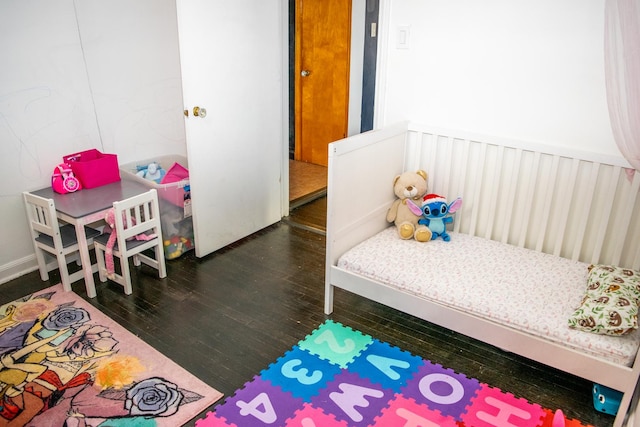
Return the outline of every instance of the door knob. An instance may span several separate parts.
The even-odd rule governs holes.
[[[206,115],[207,113],[205,108],[202,108],[198,106],[195,106],[193,109],[193,115],[196,116],[203,118],[207,116]]]
[[[306,77],[310,75],[312,73],[308,70],[302,70],[301,72],[301,76],[304,77]]]

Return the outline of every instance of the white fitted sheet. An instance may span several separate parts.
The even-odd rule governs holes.
[[[399,238],[393,225],[344,253],[338,262],[338,267],[450,307],[466,311],[485,318],[617,363],[631,366],[640,342],[640,333],[636,331],[622,337],[598,335],[569,328],[566,320],[580,304],[586,288],[587,264],[466,234],[452,233],[449,243],[440,239],[424,243]]]

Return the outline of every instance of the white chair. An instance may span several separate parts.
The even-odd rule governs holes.
[[[41,278],[44,282],[49,279],[49,272],[57,268],[60,274],[62,284],[65,291],[72,291],[71,284],[83,278],[83,270],[81,269],[73,273],[69,274],[68,263],[75,261],[80,266],[79,248],[75,228],[72,224],[65,224],[61,226],[56,215],[54,200],[38,196],[28,192],[23,192],[23,198],[30,228]],[[93,246],[93,238],[99,235],[100,231],[90,227],[84,227],[89,247]],[[97,265],[92,265],[92,271],[97,271]],[[48,254],[56,258],[48,261],[47,258],[52,258]]]
[[[106,254],[110,233],[104,233],[94,239],[100,281],[105,282],[109,279],[123,286],[126,295],[132,294],[132,287],[129,263],[129,258],[133,258],[134,265],[139,266],[143,263],[158,270],[160,279],[166,277],[166,269],[158,200],[156,189],[152,189],[144,193],[122,201],[114,202],[115,224],[116,240],[112,249],[113,257],[119,260],[120,273],[107,271]],[[142,251],[154,251],[154,258]],[[141,235],[145,239],[140,239]]]

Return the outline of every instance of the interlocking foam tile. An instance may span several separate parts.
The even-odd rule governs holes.
[[[573,419],[565,419],[565,427],[585,427],[579,420]],[[594,427],[591,425],[586,425],[586,427]]]
[[[200,419],[195,422],[195,427],[239,427],[234,424],[227,423],[225,419],[218,416],[217,414],[209,411],[204,419]]]
[[[454,417],[442,415],[439,411],[430,410],[426,405],[417,404],[413,399],[407,399],[398,393],[390,403],[388,407],[383,409],[381,414],[370,427],[410,426],[417,426],[459,427]]]
[[[425,360],[414,377],[407,382],[407,386],[402,389],[402,393],[405,397],[414,399],[418,403],[427,405],[430,409],[439,411],[444,415],[452,416],[456,420],[460,419],[461,414],[465,413],[477,391],[480,387],[480,383],[475,379],[469,379],[464,375]]]
[[[542,422],[541,427],[553,427],[553,420],[555,415],[555,411],[543,408],[545,416]],[[590,425],[583,425],[580,421],[573,419],[566,418],[566,413],[565,416],[565,421],[564,427],[594,427]]]
[[[327,413],[334,414],[337,420],[345,421],[352,427],[369,426],[393,397],[393,391],[382,387],[378,384],[374,384],[366,378],[362,378],[358,375],[345,370],[337,376],[317,396],[313,397],[311,402],[313,406],[322,408]]]
[[[309,404],[305,404],[302,409],[297,412],[293,418],[287,421],[285,427],[349,427],[345,421],[337,421],[334,416],[324,413],[321,409],[316,408]]]
[[[395,392],[399,392],[401,387],[417,372],[419,367],[423,364],[422,358],[413,355],[396,347],[393,347],[374,338],[372,342],[360,355],[358,355],[350,365],[348,370],[359,374],[361,377],[370,379],[373,383],[379,383],[385,388],[391,389]]]
[[[264,371],[205,417],[196,422],[196,427],[407,427],[432,427],[551,427],[553,412],[504,392],[437,364],[428,361],[335,322],[327,320],[298,344],[269,366]],[[566,419],[566,427],[584,427],[579,421]]]
[[[279,359],[266,370],[262,372],[262,378],[269,381],[274,385],[279,386],[282,390],[290,392],[295,397],[300,398],[307,403],[312,396],[316,395],[319,391],[341,371],[340,367],[305,351],[296,346],[294,348]]]
[[[585,427],[579,420],[573,419],[565,419],[565,427]],[[594,427],[591,425],[586,425],[586,427]]]
[[[511,394],[503,392],[499,389],[482,384],[467,412],[462,416],[462,420],[466,425],[478,427],[493,427],[510,426],[533,427],[540,426],[545,415],[544,411],[539,405],[530,403],[524,399],[516,398]]]
[[[336,364],[342,368],[346,368],[350,362],[372,342],[372,338],[359,332],[335,322],[328,320],[298,344],[300,348],[306,351],[330,362]]]
[[[552,427],[552,424],[554,415],[554,411],[552,411],[548,409],[543,409],[545,415],[540,426],[543,427]]]
[[[302,405],[302,400],[294,397],[289,393],[282,390],[278,387],[259,377],[255,377],[253,381],[248,383],[233,396],[226,399],[224,403],[216,408],[216,414],[235,424],[240,427],[272,427],[276,425],[284,425],[286,419],[291,418]]]

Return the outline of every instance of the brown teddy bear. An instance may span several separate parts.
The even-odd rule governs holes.
[[[422,203],[422,198],[427,192],[427,174],[424,170],[420,170],[413,172],[405,172],[395,177],[394,182],[394,192],[397,198],[393,203],[389,209],[386,218],[389,223],[393,222],[396,226],[400,238],[405,239],[409,239],[413,238],[417,241],[424,242],[430,241],[432,236],[431,230],[425,225],[417,224],[420,217],[414,214],[407,205],[407,199],[413,200],[418,204]]]

